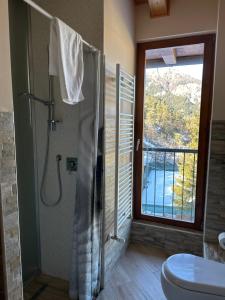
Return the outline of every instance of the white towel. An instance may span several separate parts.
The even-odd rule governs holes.
[[[83,44],[81,36],[77,33],[74,30],[57,18],[53,18],[51,22],[50,36],[49,55],[49,74],[55,76],[59,76],[61,95],[62,99],[65,103],[72,104],[76,104],[84,99],[82,92],[82,86],[84,73],[83,52]]]

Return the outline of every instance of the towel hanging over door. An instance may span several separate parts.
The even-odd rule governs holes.
[[[50,33],[49,56],[49,75],[58,76],[59,78],[61,95],[63,102],[74,105],[84,99],[82,92],[82,86],[84,73],[83,52],[83,44],[82,37],[71,28],[63,22],[57,18],[53,18],[51,22]]]

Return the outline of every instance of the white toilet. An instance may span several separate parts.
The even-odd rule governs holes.
[[[161,282],[163,290],[167,300],[225,300],[225,264],[220,263],[212,261],[196,256],[188,254],[177,254],[168,258],[164,263],[162,267],[161,278]]]

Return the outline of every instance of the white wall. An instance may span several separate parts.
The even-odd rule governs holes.
[[[142,41],[159,38],[171,36],[182,35],[204,32],[216,31],[217,25],[217,12],[218,0],[172,0],[170,7],[170,15],[166,17],[156,18],[150,18],[149,9],[148,4],[145,4],[136,6],[136,41]]]
[[[68,0],[64,1],[60,0],[34,0],[36,3],[45,9],[51,14],[60,18],[69,25],[82,35],[82,37],[90,43],[97,47],[101,50],[103,49],[103,0]]]
[[[221,0],[220,2],[219,11],[218,21],[217,34],[216,56],[215,67],[215,77],[214,90],[213,115],[213,120],[225,120],[225,78],[224,74],[225,70],[225,1]]]
[[[129,0],[104,0],[104,52],[106,56],[106,60],[107,64],[111,64],[114,68],[116,63],[120,63],[123,68],[129,73],[134,74],[135,68],[135,45],[134,41],[135,37],[134,18],[134,8],[133,1]]]
[[[149,13],[149,9],[147,4],[140,5],[136,7],[136,41],[140,42],[153,39],[194,34],[209,32],[213,32],[217,33],[216,54],[214,87],[213,106],[213,112],[212,116],[213,120],[225,120],[225,86],[224,81],[225,59],[225,1],[223,0],[177,0],[172,0],[171,3],[170,16],[159,18],[150,18]]]
[[[6,0],[0,0],[0,111],[12,111],[13,109],[12,89],[11,68],[10,54],[9,31],[8,8],[8,1]]]

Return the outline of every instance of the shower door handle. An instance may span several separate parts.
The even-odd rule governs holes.
[[[33,122],[32,111],[32,102],[30,98],[29,99],[28,103],[29,109],[29,121],[31,128],[33,126]]]

